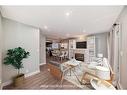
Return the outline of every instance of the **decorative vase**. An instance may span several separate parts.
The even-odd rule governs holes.
[[[24,74],[20,74],[14,78],[14,86],[17,86],[15,87],[20,86],[24,84]]]

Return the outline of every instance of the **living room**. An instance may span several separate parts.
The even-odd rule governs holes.
[[[1,6],[0,22],[1,30],[1,53],[1,72],[0,77],[2,84],[3,89],[82,89],[86,90],[101,89],[127,89],[126,81],[127,77],[124,73],[126,70],[126,51],[125,45],[126,33],[126,20],[127,10],[126,6],[85,6],[80,7],[74,6],[62,7],[54,6],[56,7],[32,6]],[[20,67],[17,66],[15,62],[10,62],[9,58],[12,58],[12,55],[9,55],[10,49],[20,53],[22,53],[18,51],[23,51],[23,56],[24,55],[21,59],[27,58],[24,60],[19,61]],[[19,72],[24,74],[24,78],[19,81],[13,81],[13,79],[17,74],[17,70],[19,75]],[[18,84],[20,86],[13,86],[12,83]],[[17,62],[20,58],[14,57]],[[122,22],[122,27],[120,26]],[[15,66],[17,69],[14,69]],[[29,15],[27,14],[29,11]]]
[[[86,57],[90,57],[89,56],[88,52],[89,53],[88,49],[91,45],[91,54],[93,54],[93,55],[90,56],[98,56],[94,54],[98,54],[101,53],[102,53],[104,57],[108,58],[106,57],[108,56],[107,53],[107,41],[109,32],[104,32],[106,33],[99,33],[91,35],[78,35],[78,37],[69,38],[67,39],[57,40],[51,39],[47,39],[46,44],[47,56],[52,56],[57,57],[59,58],[55,58],[62,61],[63,59],[64,61],[64,58],[70,59],[74,58],[78,60],[78,58],[77,58],[79,56],[84,57],[80,59],[79,60],[80,61],[84,61],[86,64],[88,59],[89,60],[90,59]],[[63,50],[63,53],[61,57],[59,53],[62,52]],[[92,40],[92,44],[90,43]],[[76,54],[78,56],[76,57]]]
[[[91,63],[96,58],[94,57],[99,55],[98,54],[102,55],[104,57],[102,58],[107,58],[108,56],[107,52],[108,48],[107,43],[108,43],[107,41],[109,32],[104,32],[106,33],[99,33],[91,35],[79,35],[76,37],[65,39],[59,40],[47,39],[46,45],[47,47],[46,46],[47,63],[50,63],[50,61],[57,62],[59,63],[57,64],[64,64],[64,63],[74,59],[78,61],[80,61],[84,63],[86,63],[81,65],[85,68],[85,66],[83,66],[83,65]],[[83,76],[82,73],[79,80],[81,80],[82,75]],[[73,80],[74,84],[76,83]],[[57,71],[54,73],[57,73],[58,75]],[[84,70],[83,72],[85,72]]]

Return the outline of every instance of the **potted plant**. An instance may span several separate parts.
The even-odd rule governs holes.
[[[8,50],[6,55],[7,55],[4,59],[4,64],[7,65],[12,65],[16,70],[17,68],[17,75],[18,76],[14,77],[14,85],[17,86],[21,85],[23,82],[24,78],[24,74],[20,73],[20,69],[23,68],[23,64],[22,61],[23,59],[28,57],[29,56],[29,52],[26,52],[25,49],[24,49],[20,47],[12,49],[10,49]]]

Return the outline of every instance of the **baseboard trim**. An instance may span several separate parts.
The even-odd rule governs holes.
[[[123,90],[123,88],[121,84],[119,83],[121,82],[118,82],[117,87],[118,89]]]
[[[25,73],[25,78],[29,77],[36,74],[40,73],[40,70],[37,70],[37,71],[26,74]]]
[[[36,74],[40,73],[40,70],[37,70],[37,71],[26,74],[25,73],[25,78],[29,77]],[[9,81],[2,83],[2,87],[9,85],[14,81],[10,80]]]
[[[2,83],[2,88],[5,86],[12,84],[12,80],[9,80],[9,81]]]
[[[40,66],[47,64],[45,63],[40,63]]]

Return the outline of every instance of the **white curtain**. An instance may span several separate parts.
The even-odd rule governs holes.
[[[119,41],[118,36],[119,38],[119,32],[118,34],[119,30],[119,25],[115,25],[117,26],[114,26],[109,34],[108,39],[108,56],[109,62],[113,71],[115,74],[115,78],[113,82],[113,83],[116,87],[118,81],[119,75]]]

